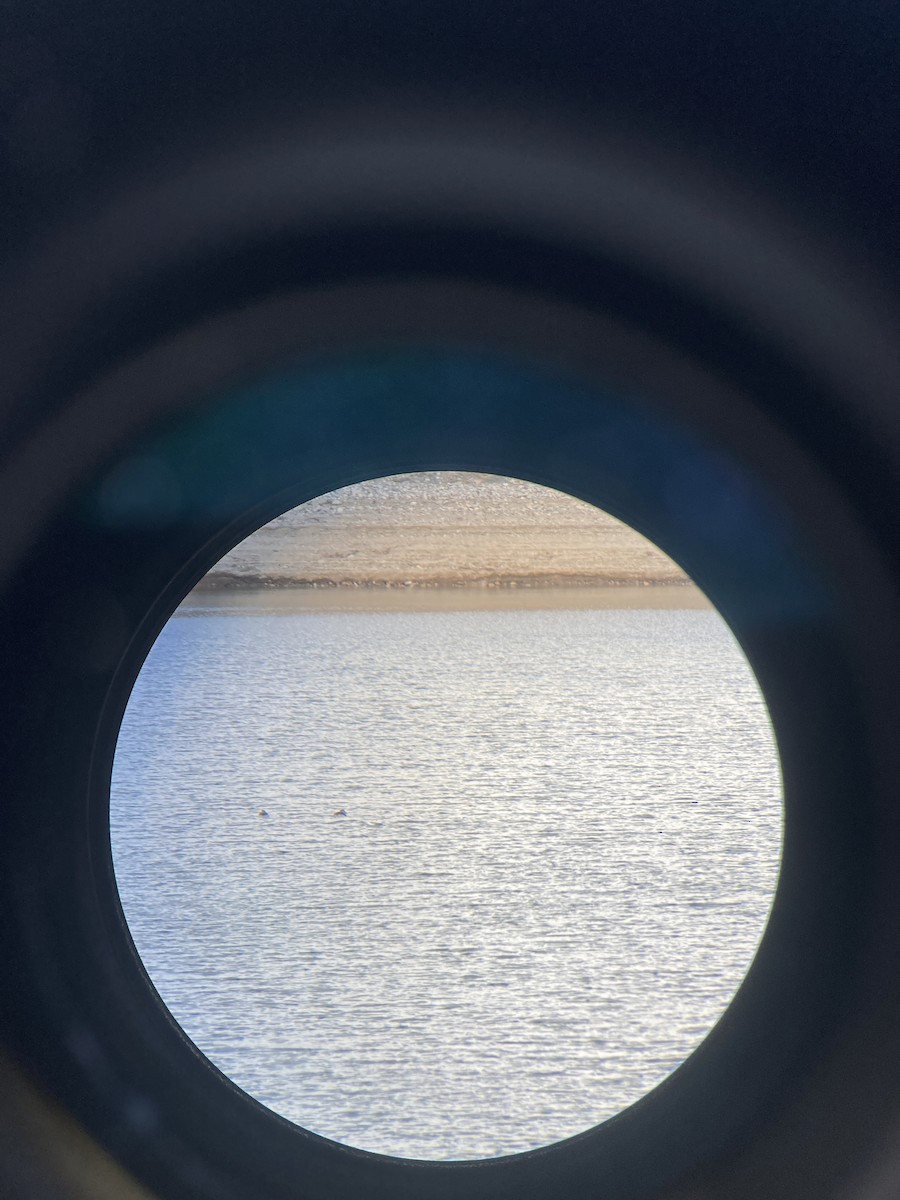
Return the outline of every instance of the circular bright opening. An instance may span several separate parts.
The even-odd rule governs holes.
[[[158,638],[132,691],[117,744],[110,803],[112,849],[121,902],[139,955],[165,1006],[208,1060],[256,1100],[304,1128],[362,1149],[420,1159],[475,1159],[528,1150],[593,1127],[650,1091],[696,1048],[727,1007],[755,955],[772,903],[781,852],[782,791],[775,739],[755,677],[723,619],[669,558],[615,518],[563,494],[507,477],[433,472],[368,481],[318,498],[265,526],[224,558],[176,611]]]

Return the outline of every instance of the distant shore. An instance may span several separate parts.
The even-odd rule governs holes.
[[[648,579],[640,576],[618,577],[567,575],[533,572],[514,575],[478,577],[460,573],[405,579],[394,576],[350,579],[324,576],[312,578],[262,573],[214,571],[203,578],[194,590],[201,592],[244,591],[260,591],[280,589],[321,590],[337,589],[346,590],[438,590],[459,589],[488,590],[543,589],[668,588],[681,589],[694,587],[689,579]]]
[[[697,607],[699,592],[676,563],[638,533],[602,511],[569,496],[519,480],[454,472],[427,472],[352,485],[304,504],[267,524],[228,553],[199,584],[196,592],[202,596],[290,592],[307,607],[347,606],[346,596],[360,595],[353,607],[534,607],[534,597],[556,592],[578,607],[649,605],[636,597],[645,593],[656,595],[652,607]],[[416,597],[407,603],[392,598],[407,593]],[[336,601],[314,599],[334,593]]]
[[[532,582],[525,586],[497,586],[445,585],[435,582],[426,586],[363,586],[345,585],[297,586],[290,584],[256,587],[248,586],[244,580],[236,587],[197,587],[180,606],[186,614],[203,612],[232,613],[494,611],[527,610],[655,609],[702,610],[712,607],[703,592],[692,583],[658,584],[614,583],[546,586]]]

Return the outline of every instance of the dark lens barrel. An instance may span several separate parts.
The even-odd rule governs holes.
[[[884,5],[524,5],[222,5],[38,6],[11,4],[0,59],[3,398],[0,412],[0,643],[4,660],[0,821],[0,1193],[16,1197],[159,1197],[164,1200],[498,1199],[527,1196],[618,1200],[886,1198],[900,1188],[895,1112],[900,1101],[900,822],[900,701],[900,502],[896,53],[900,16]],[[179,600],[223,552],[279,510],[352,481],[400,471],[448,468],[507,473],[561,488],[621,515],[679,559],[729,620],[760,679],[779,739],[786,798],[785,865],[769,932],[737,1001],[684,1069],[611,1123],[539,1152],[465,1165],[410,1162],[349,1150],[293,1127],[238,1092],[202,1060],[162,1009],[135,955],[118,903],[109,848],[109,777],[119,719],[148,648]]]

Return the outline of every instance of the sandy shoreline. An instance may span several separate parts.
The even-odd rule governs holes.
[[[620,609],[658,609],[707,610],[712,607],[705,594],[693,584],[648,585],[486,587],[458,586],[401,587],[353,586],[254,588],[249,587],[196,590],[185,599],[179,611],[188,616],[209,613],[232,615],[349,612],[417,612]]]
[[[454,472],[428,472],[353,485],[306,503],[265,525],[226,555],[199,584],[195,594],[210,606],[214,596],[224,596],[226,608],[237,594],[291,592],[292,598],[277,603],[296,609],[409,609],[567,607],[700,607],[707,603],[674,561],[637,532],[605,512],[566,495],[519,480]]]

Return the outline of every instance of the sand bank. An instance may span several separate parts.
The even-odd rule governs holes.
[[[199,593],[282,590],[304,593],[303,603],[309,607],[411,608],[642,607],[696,607],[698,594],[678,565],[651,542],[609,514],[572,497],[520,480],[455,472],[429,472],[355,484],[299,506],[258,530],[223,558],[198,586]],[[563,592],[552,605],[546,592]],[[299,596],[279,603],[297,607]]]
[[[193,591],[179,610],[186,615],[204,614],[235,615],[347,612],[390,612],[624,609],[708,609],[712,606],[702,591],[692,584],[648,586],[512,587],[496,588],[462,587],[344,587],[253,589]]]

